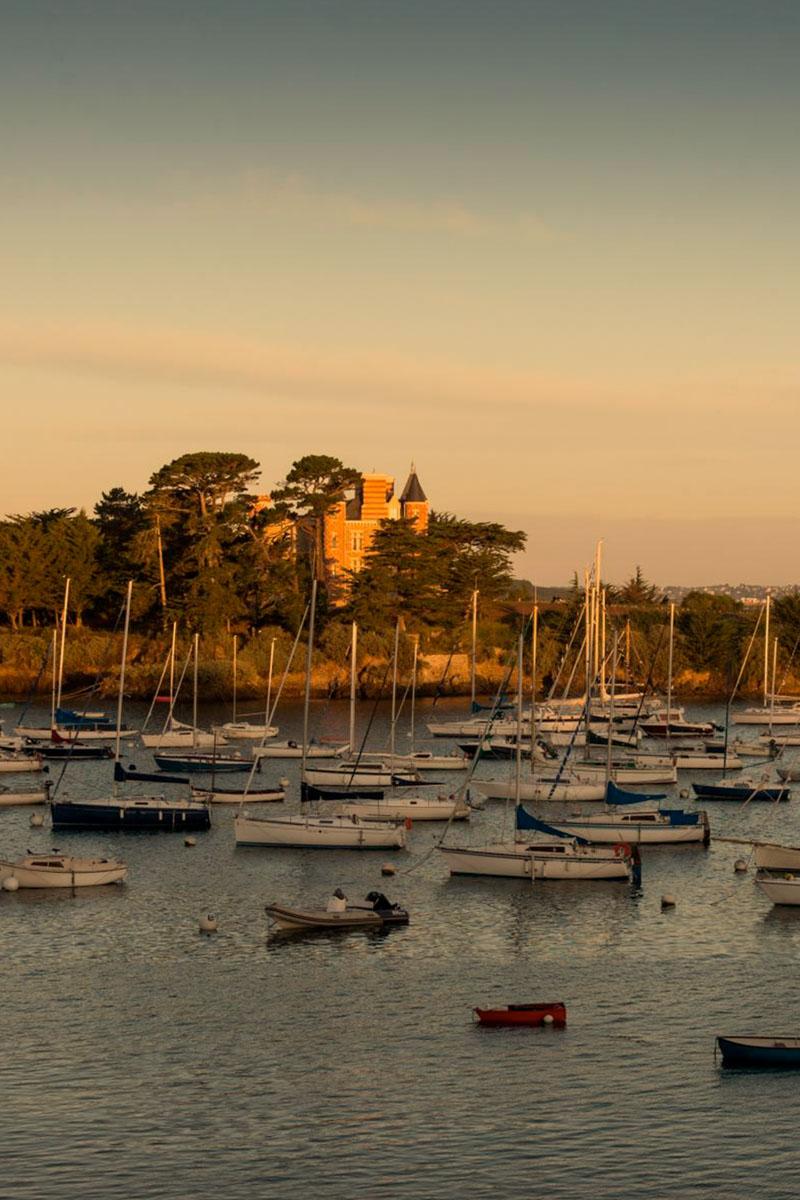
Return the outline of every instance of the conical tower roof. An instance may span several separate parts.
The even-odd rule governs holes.
[[[415,503],[423,503],[427,502],[427,497],[420,483],[413,463],[412,462],[409,476],[407,480],[400,498],[401,505],[408,502]]]

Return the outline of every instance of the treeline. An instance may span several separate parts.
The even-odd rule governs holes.
[[[323,555],[325,516],[359,480],[361,474],[330,455],[308,455],[294,463],[266,501],[252,492],[261,468],[255,460],[241,453],[199,452],[183,455],[154,472],[143,495],[116,486],[103,494],[91,514],[69,508],[11,515],[0,523],[0,615],[14,631],[58,623],[66,578],[70,579],[68,621],[100,630],[116,627],[128,579],[135,579],[133,623],[140,632],[155,634],[177,621],[184,630],[198,630],[208,636],[237,631],[248,637],[268,627],[294,631],[305,608],[312,578],[319,581],[319,633],[355,618],[365,631],[384,632],[401,616],[407,628],[447,635],[461,626],[476,584],[487,607],[504,598],[512,584],[511,556],[525,546],[525,535],[491,523],[477,523],[434,512],[424,536],[406,519],[381,523],[360,574],[334,573]]]

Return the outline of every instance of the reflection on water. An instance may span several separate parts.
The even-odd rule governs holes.
[[[125,887],[69,892],[2,893],[5,1156],[2,1196],[35,1200],[62,1198],[307,1197],[316,1186],[327,1197],[602,1197],[785,1196],[793,1193],[798,1100],[796,1076],[722,1073],[712,1057],[716,1033],[800,1033],[795,982],[800,942],[800,912],[772,908],[747,875],[733,872],[743,847],[713,840],[710,849],[643,850],[643,885],[447,878],[433,826],[415,825],[407,854],[234,849],[231,811],[222,808],[190,849],[179,835],[57,835],[62,852],[121,856],[131,868]],[[337,885],[354,898],[376,887],[411,910],[408,927],[284,937],[267,936],[266,903],[321,903]],[[800,804],[773,806],[708,805],[714,834],[800,840]],[[566,1030],[480,1030],[473,1021],[475,1005],[562,999],[569,1006]],[[51,848],[53,833],[30,828],[25,809],[1,812],[3,857]],[[71,766],[63,786],[76,796],[110,791],[108,762]],[[490,803],[453,837],[474,844],[501,836],[506,806]],[[319,735],[346,737],[347,704],[317,705]],[[261,780],[289,776],[296,795],[297,763],[265,764]],[[197,922],[206,911],[218,914],[219,933],[203,938]],[[283,715],[281,737],[300,732],[297,706]],[[381,878],[381,863],[391,856],[396,877]],[[145,770],[151,757],[139,749],[129,756]],[[659,907],[665,891],[677,897],[672,912]]]

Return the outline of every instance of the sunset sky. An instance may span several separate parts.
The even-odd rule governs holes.
[[[629,574],[635,562],[660,583],[800,582],[799,400],[800,5],[772,0],[425,1],[170,0],[4,0],[0,44],[0,128],[2,132],[0,364],[2,395],[0,513],[93,502],[110,486],[141,490],[156,467],[189,449],[244,450],[261,462],[266,490],[305,452],[331,453],[352,465],[404,476],[413,458],[434,507],[527,530],[531,543],[518,571],[542,584],[558,584],[589,559],[595,538],[605,537],[611,578]]]

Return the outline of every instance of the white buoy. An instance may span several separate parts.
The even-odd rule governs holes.
[[[44,817],[41,813],[33,812],[30,817],[30,826],[36,828],[42,827],[44,824]]]
[[[735,873],[742,873],[748,871],[748,865],[746,860],[742,858],[735,859],[734,868]]]
[[[554,1016],[550,1013],[546,1013],[543,1018],[543,1024],[548,1025],[552,1025],[554,1022]]]
[[[690,794],[689,790],[684,788],[685,789],[681,789],[679,794],[680,798],[685,800],[689,798]]]
[[[4,878],[2,882],[2,889],[8,892],[16,892],[19,888],[19,881],[15,876],[9,875]]]
[[[192,837],[193,836],[189,836],[184,839],[184,845],[187,847],[194,847],[196,844],[196,838]]]
[[[218,924],[217,919],[213,914],[209,913],[201,917],[199,924],[199,932],[210,935],[218,930]]]
[[[285,791],[289,788],[290,784],[290,780],[286,777],[279,778],[279,785],[281,789]]]
[[[393,863],[387,862],[382,865],[381,870],[381,874],[384,876],[394,876],[396,872],[396,868]]]
[[[662,909],[673,908],[675,907],[676,903],[675,897],[671,894],[666,894],[661,896],[661,905]]]

